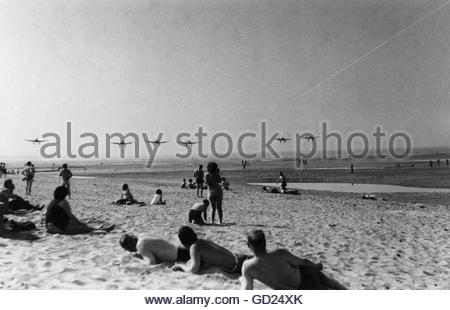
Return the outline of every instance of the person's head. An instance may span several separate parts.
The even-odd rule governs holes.
[[[283,174],[284,173],[280,172],[280,176],[283,176]]]
[[[225,177],[222,177],[222,181],[226,181]]]
[[[32,164],[29,160],[26,164],[26,166],[31,166]]]
[[[191,183],[194,181],[191,179],[188,180],[190,184]]]
[[[178,234],[179,239],[183,246],[184,246],[187,248],[188,248],[192,245],[198,240],[197,235],[191,228],[187,226],[184,226],[179,229]]]
[[[262,190],[265,191],[267,191],[267,187],[265,186],[263,186]]]
[[[66,164],[64,164],[62,165],[63,169],[67,169],[68,167],[68,165]]]
[[[215,162],[211,162],[207,164],[207,172],[211,173],[215,173],[218,172],[218,166]]]
[[[186,181],[186,179],[183,179],[183,183],[187,182]]]
[[[261,230],[253,230],[247,234],[247,244],[252,251],[256,253],[265,253],[266,251],[266,241],[264,232]]]
[[[122,185],[122,190],[124,191],[129,189],[128,184],[126,184],[126,183]]]
[[[203,203],[205,206],[209,206],[210,203],[208,199],[204,199],[203,202]]]
[[[11,191],[13,191],[15,187],[11,179],[8,179],[4,181],[4,188],[9,189]]]
[[[203,166],[204,165],[199,165],[199,169],[202,170]]]
[[[122,247],[123,248],[128,251],[131,252],[136,252],[137,250],[136,246],[138,241],[138,239],[136,236],[129,234],[124,234],[121,238],[119,242]]]
[[[156,189],[155,193],[159,195],[162,195],[162,190],[160,189]]]
[[[66,196],[67,196],[69,192],[68,189],[64,186],[60,186],[56,188],[54,192],[54,199],[60,201],[60,200],[64,200]]]

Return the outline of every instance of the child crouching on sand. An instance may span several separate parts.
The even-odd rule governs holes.
[[[166,203],[166,201],[163,201],[162,196],[162,190],[160,189],[156,189],[155,193],[150,203],[150,205],[165,205]]]
[[[124,183],[122,187],[122,193],[120,199],[114,202],[113,203],[113,204],[120,205],[126,204],[127,205],[137,204],[141,205],[145,205],[145,203],[144,202],[140,202],[135,199],[134,198],[129,189],[129,188],[128,184]]]
[[[209,204],[209,200],[206,199],[201,202],[195,203],[189,211],[188,216],[188,220],[190,224],[204,225],[207,220],[207,211]]]

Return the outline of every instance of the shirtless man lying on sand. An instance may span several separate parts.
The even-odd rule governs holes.
[[[242,289],[253,290],[253,280],[256,279],[273,289],[282,290],[305,290],[309,289],[316,290],[334,289],[337,290],[346,288],[335,280],[327,276],[321,271],[323,267],[322,263],[316,264],[306,259],[302,259],[292,254],[288,251],[284,249],[279,249],[267,254],[265,236],[262,230],[256,230],[248,233],[248,240],[247,244],[256,256],[244,262],[242,269]]]
[[[120,245],[126,250],[130,252],[136,252],[136,256],[142,259],[146,257],[151,265],[166,262],[170,263],[178,261],[186,262],[190,259],[189,252],[187,249],[177,246],[165,240],[161,239],[152,238],[152,235],[145,233],[141,233],[138,237],[128,234],[124,234],[120,240]]]
[[[189,263],[185,264],[176,264],[171,270],[190,272],[196,274],[202,269],[209,267],[218,267],[224,271],[230,273],[234,273],[241,274],[242,265],[246,259],[250,258],[251,256],[235,254],[211,241],[203,239],[198,239],[197,235],[190,227],[184,226],[179,229],[178,236],[182,244],[189,249],[191,259]]]

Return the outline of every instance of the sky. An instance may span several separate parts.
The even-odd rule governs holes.
[[[74,148],[86,141],[78,137],[81,133],[91,132],[99,135],[100,153],[105,151],[105,134],[115,132],[145,134],[154,139],[160,133],[170,142],[159,149],[165,155],[183,152],[183,148],[174,143],[176,135],[182,132],[194,134],[201,125],[209,138],[220,132],[228,133],[233,139],[235,152],[237,136],[246,132],[255,133],[258,137],[246,144],[247,150],[260,149],[261,121],[266,123],[268,136],[274,133],[289,137],[306,132],[321,134],[322,122],[326,121],[330,131],[341,133],[344,139],[353,132],[364,132],[369,138],[379,125],[388,136],[396,132],[407,133],[415,146],[448,146],[450,142],[450,5],[447,0],[330,0],[268,1],[264,0],[192,1],[150,0],[116,1],[70,1],[44,0],[27,1],[1,0],[0,5],[0,73],[1,141],[0,156],[39,155],[39,146],[24,142],[50,132],[60,134],[63,145],[67,144],[66,123],[71,122]],[[293,143],[273,145],[282,150],[292,149]],[[141,150],[146,152],[141,137]]]

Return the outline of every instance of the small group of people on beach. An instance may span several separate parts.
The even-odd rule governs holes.
[[[136,200],[132,194],[129,187],[126,183],[122,185],[122,193],[120,198],[112,203],[112,204],[119,205],[131,205],[136,204],[141,206],[145,206],[147,204],[144,202]],[[150,200],[150,205],[164,205],[167,203],[166,202],[163,198],[163,193],[161,189],[156,189],[155,193],[151,201]]]
[[[135,254],[139,258],[148,259],[150,264],[175,263],[172,268],[173,271],[182,271],[197,274],[210,268],[218,268],[226,273],[241,275],[242,289],[253,289],[253,283],[255,279],[274,289],[290,290],[305,289],[346,289],[340,283],[324,273],[322,264],[297,257],[285,249],[279,249],[268,253],[266,247],[266,241],[264,232],[260,230],[253,230],[247,234],[247,243],[252,255],[234,253],[212,241],[199,238],[193,229],[187,226],[182,226],[178,232],[178,239],[182,246],[177,245],[162,239],[155,238],[149,234],[141,234],[137,237],[129,234],[123,235],[119,242],[124,249]]]

